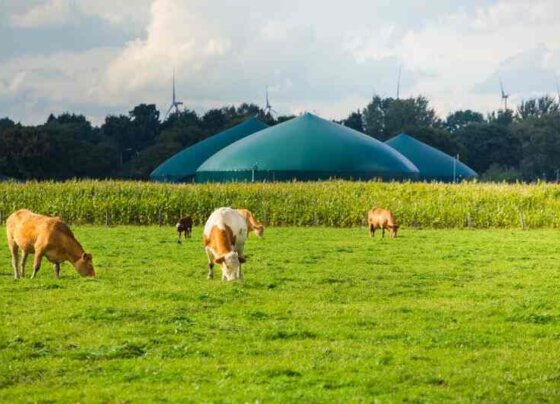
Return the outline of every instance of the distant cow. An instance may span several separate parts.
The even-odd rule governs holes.
[[[245,262],[243,252],[248,230],[245,218],[235,210],[230,208],[219,208],[212,213],[207,221],[204,229],[203,240],[208,260],[208,279],[213,279],[213,268],[215,263],[220,264],[222,268],[222,280],[243,280],[243,274],[241,268],[241,264]]]
[[[382,237],[384,237],[385,229],[388,229],[392,238],[396,238],[399,225],[395,221],[392,212],[388,210],[380,208],[376,208],[368,211],[368,221],[370,237],[373,237],[376,229],[382,229]]]
[[[191,238],[192,234],[192,228],[193,222],[191,216],[187,216],[182,218],[178,221],[176,225],[176,229],[178,234],[178,243],[181,243],[181,234],[184,233],[184,238]]]
[[[248,231],[253,231],[255,235],[259,238],[263,236],[264,230],[264,226],[256,220],[252,212],[246,209],[236,209],[245,219],[247,223]]]
[[[23,209],[15,212],[7,218],[7,234],[8,244],[12,257],[12,265],[15,279],[24,278],[26,261],[28,254],[35,254],[34,260],[33,271],[31,278],[35,277],[40,268],[42,258],[46,257],[48,261],[54,264],[54,274],[56,278],[60,278],[60,264],[65,261],[70,261],[81,276],[94,277],[95,273],[91,254],[86,253],[67,225],[59,217],[51,217],[35,214],[28,210]],[[20,263],[20,267],[18,271],[18,249],[22,249],[22,255]]]

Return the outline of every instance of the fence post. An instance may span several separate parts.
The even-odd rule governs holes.
[[[519,214],[520,215],[521,229],[524,231],[526,228],[524,216],[522,211],[520,211]]]
[[[109,224],[109,215],[108,210],[106,210],[105,219],[105,224],[108,228]]]
[[[318,220],[317,213],[318,212],[314,211],[314,226],[317,226],[318,224]]]
[[[468,228],[472,228],[472,219],[470,215],[471,214],[467,214],[467,226]]]
[[[159,216],[158,218],[160,228],[162,225],[162,212],[163,211],[159,210]]]

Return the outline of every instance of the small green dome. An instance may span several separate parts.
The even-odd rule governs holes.
[[[193,178],[198,167],[206,160],[218,151],[231,144],[243,138],[268,127],[268,126],[254,117],[240,124],[220,133],[206,139],[174,155],[157,167],[150,175],[151,180],[163,182],[179,182],[188,180]]]
[[[458,181],[466,179],[476,178],[479,175],[471,168],[445,153],[426,144],[408,135],[403,133],[385,142],[414,163],[419,170],[419,180],[434,181],[453,182],[454,179]]]
[[[367,179],[380,178],[386,180],[416,179],[419,171],[412,163],[399,153],[381,142],[354,130],[320,118],[311,114],[306,114],[299,117],[259,132],[234,143],[218,152],[198,168],[196,175],[197,182],[229,181],[265,181],[320,180],[332,178],[349,179]]]

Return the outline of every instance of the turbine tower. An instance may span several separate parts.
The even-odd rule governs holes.
[[[277,113],[272,107],[269,100],[268,85],[266,88],[266,104],[264,109],[264,113],[266,117],[268,115],[272,116],[271,112],[277,115]]]
[[[508,98],[511,95],[505,92],[502,80],[500,79],[501,97],[504,103],[504,111],[507,111],[508,109]]]
[[[399,64],[398,76],[397,87],[397,97],[396,95],[397,101],[400,97],[400,88],[401,80],[402,66],[403,65]]]
[[[175,113],[179,113],[179,106],[183,105],[183,102],[179,101],[178,102],[176,98],[175,79],[175,70],[173,70],[173,81],[172,98],[172,102],[165,116],[166,120],[174,107],[175,109]]]

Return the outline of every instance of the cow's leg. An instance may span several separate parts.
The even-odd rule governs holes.
[[[370,237],[373,237],[375,233],[375,226],[372,224],[370,224],[369,227],[369,231]]]
[[[214,273],[213,274],[214,262],[214,257],[212,253],[209,248],[206,248],[206,252],[208,259],[208,279],[213,279]]]
[[[26,262],[28,255],[28,254],[26,251],[22,250],[22,256],[20,262],[20,277],[23,278],[24,278],[25,274],[25,270]]]
[[[19,279],[20,277],[20,273],[18,269],[18,247],[14,240],[9,240],[9,246],[11,254],[12,260],[13,261],[11,261],[14,274],[14,279]]]
[[[31,278],[31,279],[35,278],[35,277],[40,269],[42,257],[43,257],[43,252],[41,251],[36,251],[38,250],[35,251],[34,262],[33,272]]]
[[[181,243],[181,231],[179,230],[177,231],[178,235],[178,239],[177,241],[180,245]]]
[[[55,263],[53,266],[54,274],[56,279],[59,279],[60,277],[60,263]]]
[[[244,244],[240,244],[236,246],[236,251],[237,251],[239,256],[241,259],[245,259],[244,252]]]
[[[185,235],[186,233],[185,238],[188,234],[188,238],[192,238],[192,227],[190,228],[188,228],[187,233],[186,231]]]
[[[384,238],[385,231],[385,227],[382,227],[382,238]]]
[[[242,268],[242,265],[240,264],[237,272],[237,276],[238,280],[242,282],[244,280]]]

